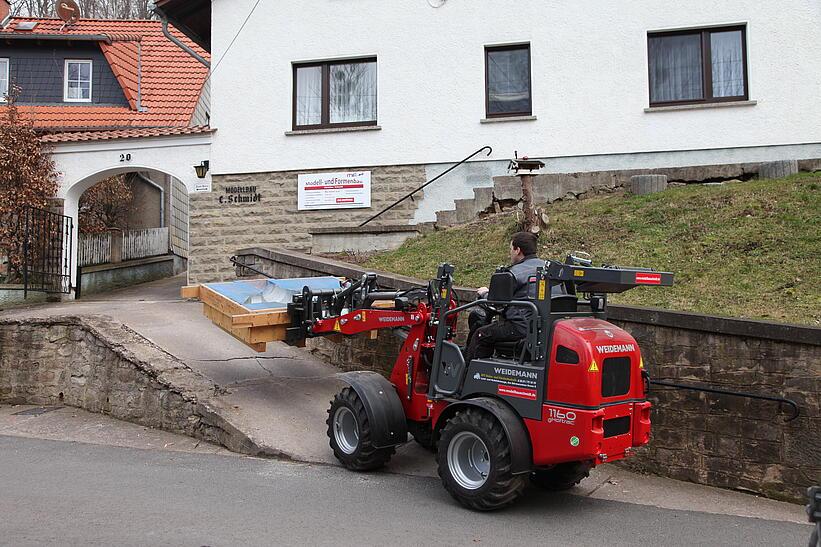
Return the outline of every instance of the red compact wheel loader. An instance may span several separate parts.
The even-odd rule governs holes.
[[[375,274],[367,274],[341,289],[312,291],[308,286],[287,306],[292,321],[286,335],[289,342],[298,344],[307,337],[356,334],[385,328],[396,329],[405,338],[388,380],[376,372],[351,372],[340,375],[349,386],[337,393],[328,411],[327,432],[335,456],[349,470],[366,471],[382,467],[411,433],[420,445],[435,451],[440,476],[446,490],[463,505],[474,510],[493,510],[510,504],[521,495],[528,480],[546,489],[566,490],[587,476],[592,467],[629,456],[632,450],[650,440],[650,404],[646,399],[647,388],[639,346],[631,335],[605,320],[608,293],[618,293],[639,286],[671,286],[673,273],[613,266],[593,267],[589,261],[571,256],[564,263],[547,261],[532,280],[533,298],[513,300],[515,277],[502,268],[492,276],[487,299],[459,305],[453,288],[453,266],[443,263],[428,287],[399,291],[379,290]],[[497,344],[494,356],[466,362],[455,338],[458,313],[479,305],[498,311],[511,305],[529,310],[528,335],[518,343]],[[553,287],[561,285],[565,294],[553,295]]]

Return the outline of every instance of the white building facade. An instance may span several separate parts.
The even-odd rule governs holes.
[[[703,151],[781,145],[797,146],[821,143],[821,4],[815,0],[784,0],[773,4],[732,0],[721,2],[610,2],[451,0],[434,9],[424,0],[389,2],[383,0],[262,2],[226,54],[227,49],[254,0],[214,0],[213,5],[213,59],[222,59],[213,76],[212,127],[219,128],[214,140],[213,172],[219,174],[358,165],[425,164],[454,161],[485,144],[493,146],[496,157],[507,158],[516,150],[538,157],[559,158],[679,151]],[[722,29],[743,27],[744,52],[730,50],[717,64],[746,52],[746,88],[738,101],[694,104],[676,109],[651,108],[648,34],[676,30]],[[293,135],[294,64],[364,58],[375,58],[377,130],[331,134]],[[485,48],[513,44],[529,44],[532,118],[487,124]],[[694,67],[683,66],[688,59],[672,59],[659,70],[681,73],[670,77],[690,77]],[[668,47],[680,56],[703,53],[680,39]],[[674,88],[669,98],[697,99]],[[720,159],[705,153],[704,160]]]
[[[273,191],[261,201],[277,204],[265,214],[289,216],[288,230],[296,224],[333,222],[331,218],[298,212],[295,198],[297,174],[325,170],[373,169],[373,207],[351,214],[349,221],[360,220],[483,145],[491,145],[493,153],[435,183],[407,214],[395,216],[394,222],[416,223],[435,219],[435,213],[503,173],[513,153],[546,159],[548,173],[728,164],[821,157],[821,4],[816,0],[692,2],[609,2],[454,0],[261,2],[242,27],[255,0],[212,0],[211,127],[217,129],[212,138],[211,167],[216,189],[241,179]],[[401,184],[381,185],[382,169],[400,169]],[[306,241],[299,235],[284,242]]]

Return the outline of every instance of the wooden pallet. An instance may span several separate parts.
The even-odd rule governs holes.
[[[290,325],[290,318],[285,308],[265,310],[251,310],[222,295],[205,285],[188,285],[181,288],[181,297],[188,299],[199,299],[203,305],[203,314],[219,327],[258,352],[265,352],[267,342],[285,340],[285,328]]]

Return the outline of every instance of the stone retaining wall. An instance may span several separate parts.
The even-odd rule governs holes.
[[[778,403],[654,387],[649,398],[654,402],[652,442],[623,464],[629,467],[683,480],[754,492],[780,499],[802,501],[806,487],[821,479],[821,329],[806,326],[788,325],[615,305],[610,307],[609,319],[636,337],[649,371],[654,378],[762,394],[775,394],[797,401],[802,415],[790,423],[783,422],[790,412],[779,412]],[[402,341],[383,330],[375,342],[364,336],[346,338],[339,344],[323,339],[309,340],[309,348],[327,361],[344,369],[369,369],[388,374]],[[325,275],[359,277],[364,271],[354,265],[284,250],[242,249],[236,254],[274,277]],[[423,284],[421,280],[381,273],[378,278],[381,286],[402,289]],[[471,289],[459,288],[460,297],[464,302],[474,297]]]
[[[189,281],[193,283],[223,280],[231,277],[232,271],[229,258],[237,248],[249,246],[273,246],[308,251],[311,247],[311,231],[324,227],[353,227],[426,182],[424,166],[410,165],[326,170],[307,170],[313,172],[371,170],[372,202],[371,208],[312,211],[297,211],[297,171],[243,174],[239,175],[217,175],[213,177],[213,190],[209,193],[193,193],[190,197],[190,220]],[[416,206],[412,200],[407,201],[381,216],[371,224],[409,224]],[[226,203],[226,187],[256,187],[253,194],[259,196],[256,201],[248,203]],[[414,196],[417,200],[424,196],[421,192]]]
[[[110,415],[116,418],[197,438],[223,445],[232,450],[248,454],[260,454],[260,449],[243,434],[219,416],[208,399],[219,390],[214,384],[122,324],[103,318],[65,316],[42,319],[0,320],[0,402],[9,404],[68,405]]]
[[[654,379],[760,394],[782,396],[795,401],[801,411],[798,419],[785,423],[792,411],[786,404],[781,410],[778,403],[653,386],[649,398],[654,403],[652,443],[637,451],[637,458],[625,460],[625,465],[634,469],[715,486],[740,489],[790,501],[801,501],[806,488],[821,479],[821,349],[818,329],[795,327],[794,340],[786,341],[769,336],[767,322],[745,322],[758,326],[759,333],[745,336],[727,332],[719,327],[713,331],[701,330],[689,317],[699,315],[652,311],[654,316],[663,315],[664,324],[645,321],[641,309],[636,313],[625,307],[611,315],[611,321],[631,333],[638,343],[649,372]]]

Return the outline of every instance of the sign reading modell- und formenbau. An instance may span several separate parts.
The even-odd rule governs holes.
[[[345,172],[310,174],[298,174],[298,210],[310,210],[352,208],[366,208],[371,206],[371,171],[358,171],[354,172]]]

